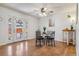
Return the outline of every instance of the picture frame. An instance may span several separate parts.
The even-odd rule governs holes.
[[[54,27],[55,23],[55,21],[51,19],[49,19],[49,27]]]

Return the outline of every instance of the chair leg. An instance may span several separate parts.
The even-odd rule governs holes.
[[[44,39],[42,40],[44,45],[45,45],[45,40]]]
[[[51,47],[52,45],[52,38],[51,40]]]
[[[53,40],[54,46],[55,48],[55,40]]]
[[[48,40],[48,46],[50,46],[51,42],[50,44],[50,40]]]
[[[46,40],[46,47],[48,44],[48,40]]]
[[[38,45],[42,46],[42,40],[39,40],[39,41],[40,44]]]
[[[50,40],[48,40],[47,44],[48,42],[48,46],[50,46]]]
[[[36,47],[42,46],[41,45],[41,41],[40,40],[36,40]]]
[[[36,47],[37,45],[37,39],[36,41]]]

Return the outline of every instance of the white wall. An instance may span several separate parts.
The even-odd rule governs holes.
[[[78,5],[78,22],[76,26],[76,55],[79,56],[79,3]]]
[[[71,23],[70,19],[67,18],[67,16],[68,14],[72,16],[74,19],[75,21],[76,17],[75,19],[76,15],[76,9],[75,5],[73,6],[65,7],[65,6],[62,8],[57,8],[56,12],[55,10],[53,14],[53,15],[49,17],[45,17],[40,19],[40,30],[43,31],[43,28],[44,26],[47,27],[47,30],[51,30],[51,31],[55,29],[55,40],[60,41],[64,40],[62,38],[62,30],[67,27],[70,28]],[[49,29],[50,28],[48,24],[50,23],[48,23],[49,21],[48,22],[49,18],[52,18],[50,19],[55,20],[55,27],[51,27],[53,28]]]
[[[66,27],[70,27],[70,22],[68,18],[67,20],[67,16],[66,18],[67,14],[71,14],[69,15],[74,16],[75,19],[75,6],[71,7],[70,5],[70,7],[56,8],[57,10],[53,12],[55,12],[52,16],[48,17],[42,18],[39,20],[38,21],[36,17],[35,19],[35,17],[22,14],[13,10],[7,9],[9,8],[0,7],[0,16],[4,17],[3,18],[3,20],[4,21],[0,22],[0,29],[1,27],[0,32],[0,45],[1,45],[15,41],[17,40],[13,39],[15,40],[8,40],[8,20],[9,18],[14,16],[15,17],[20,18],[24,18],[27,23],[28,23],[27,28],[28,26],[27,30],[28,34],[26,35],[28,36],[27,39],[30,39],[35,38],[35,32],[39,27],[42,32],[43,30],[43,26],[46,26],[47,28],[47,30],[55,30],[55,39],[59,41],[62,41],[62,30]],[[49,28],[48,23],[49,25],[48,20],[50,18],[53,20],[55,20],[55,27]]]
[[[37,24],[38,22],[37,18],[36,18],[32,16],[25,15],[13,10],[7,9],[9,8],[1,7],[0,5],[0,17],[3,17],[3,21],[1,22],[0,23],[0,45],[2,45],[16,41],[16,40],[16,39],[10,40],[8,40],[8,19],[14,17],[16,17],[18,19],[23,18],[25,22],[29,23],[27,25],[27,29],[26,29],[28,33],[27,36],[26,40],[27,39],[30,39],[35,38],[35,31],[37,30],[38,26]],[[21,40],[17,40],[18,41],[19,41]],[[23,40],[23,39],[22,38],[22,40]]]
[[[76,30],[76,53],[79,57],[79,22],[76,27],[77,27]]]

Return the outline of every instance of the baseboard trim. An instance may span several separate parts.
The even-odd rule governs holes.
[[[31,40],[35,40],[37,38],[30,38],[32,39],[21,40],[12,42],[6,43],[4,43],[0,44],[0,46],[4,46],[15,43],[27,41]],[[65,42],[57,40],[54,41],[56,41],[66,43],[66,40]]]
[[[0,47],[3,46],[4,46],[16,43],[21,42],[32,40],[36,39],[34,38],[30,39],[22,40],[11,42],[6,43],[2,43],[1,42]]]

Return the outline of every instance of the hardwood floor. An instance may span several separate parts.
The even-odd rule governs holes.
[[[35,44],[35,40],[27,40],[29,41],[24,41],[10,44],[4,45],[6,46],[1,46],[0,49],[0,56],[75,56],[76,54],[75,50],[76,50],[74,46],[70,45],[68,46],[64,43],[60,42],[56,42],[56,46],[54,47],[50,46],[36,47]]]

